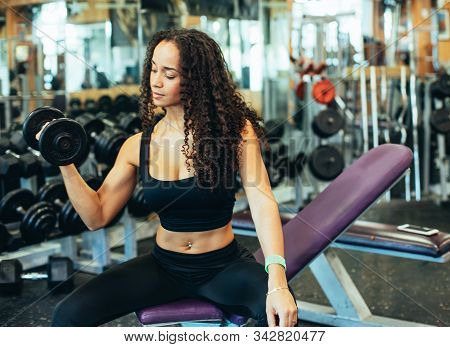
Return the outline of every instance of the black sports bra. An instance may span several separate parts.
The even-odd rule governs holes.
[[[205,231],[223,227],[231,220],[235,201],[236,188],[226,190],[222,189],[212,191],[205,188],[202,189],[196,185],[197,176],[192,176],[187,178],[171,181],[162,181],[150,176],[149,167],[149,146],[151,138],[151,134],[154,126],[150,126],[143,131],[140,149],[140,176],[144,190],[144,200],[149,206],[150,210],[155,211],[159,216],[161,224],[166,230],[177,232],[190,231]]]

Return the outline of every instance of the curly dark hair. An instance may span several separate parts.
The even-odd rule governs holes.
[[[263,121],[252,108],[247,105],[242,96],[237,90],[230,73],[219,45],[205,33],[194,29],[170,29],[157,32],[148,44],[144,63],[142,79],[140,90],[140,112],[143,129],[155,125],[160,118],[155,112],[150,83],[151,62],[155,48],[162,40],[173,42],[178,48],[180,55],[180,66],[181,84],[180,97],[184,112],[185,137],[181,152],[185,155],[188,172],[191,169],[188,160],[192,159],[193,166],[197,175],[197,182],[200,186],[214,188],[221,187],[225,188],[234,183],[233,179],[238,171],[242,150],[240,145],[242,141],[241,133],[246,125],[246,120],[250,121],[258,138],[258,142],[267,149],[268,145],[262,125]],[[193,138],[193,146],[192,153],[188,153],[188,136],[191,131]]]

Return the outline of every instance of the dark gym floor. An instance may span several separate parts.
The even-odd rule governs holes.
[[[450,320],[450,263],[439,264],[352,251],[337,250],[339,256],[373,314],[439,326],[449,326]],[[0,326],[49,326],[53,308],[65,295],[47,295],[46,281],[26,281],[21,295],[16,297],[0,298]],[[361,219],[370,221],[397,224],[409,223],[438,228],[443,231],[450,232],[450,208],[445,209],[428,202],[407,202],[398,200],[390,203],[380,203],[372,207]],[[290,282],[298,299],[320,304],[327,305],[327,300],[308,268]],[[140,326],[134,314],[130,314],[103,325],[107,326]],[[236,235],[237,240],[253,252],[260,246],[256,238]],[[138,242],[138,255],[148,252],[153,246],[154,238]],[[76,273],[75,278],[75,286],[79,286],[94,276],[84,273]],[[318,326],[313,323],[300,321],[300,326]],[[377,274],[381,274],[385,280],[381,279]]]

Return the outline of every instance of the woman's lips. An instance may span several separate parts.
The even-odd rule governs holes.
[[[157,93],[153,92],[153,98],[158,99],[163,97],[164,95]]]

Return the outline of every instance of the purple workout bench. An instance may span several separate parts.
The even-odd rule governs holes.
[[[392,144],[385,144],[371,150],[358,159],[340,175],[321,193],[298,214],[283,220],[285,255],[287,266],[287,276],[288,282],[309,265],[313,271],[315,266],[327,263],[332,267],[342,265],[330,250],[324,251],[343,233],[348,229],[355,220],[373,204],[405,174],[412,162],[412,153],[408,147]],[[184,299],[150,307],[135,312],[139,320],[144,326],[160,326],[178,324],[185,326],[242,326],[248,323],[248,317],[227,314],[208,302],[195,299]],[[347,301],[342,304],[335,298],[344,290],[342,280],[335,278],[331,301],[335,309],[316,305],[304,307],[304,303],[298,301],[300,319],[335,326],[374,326],[403,324],[397,320],[377,321],[377,316],[372,316],[367,307],[359,307],[359,303]],[[250,215],[240,212],[233,216],[233,230],[251,232],[256,236]],[[258,262],[265,263],[261,247],[254,254]],[[323,315],[326,319],[317,319]]]

